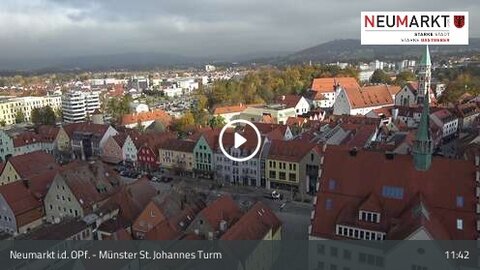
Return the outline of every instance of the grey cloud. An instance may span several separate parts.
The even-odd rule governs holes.
[[[145,0],[141,1],[121,0],[106,0],[102,1],[84,0],[45,0],[20,1],[9,0],[0,2],[0,22],[9,28],[0,31],[0,59],[6,57],[42,57],[88,55],[128,52],[167,52],[193,56],[216,55],[237,55],[261,51],[294,51],[334,39],[359,37],[359,16],[361,11],[374,10],[466,10],[470,12],[470,24],[471,36],[480,36],[480,19],[475,15],[480,13],[480,6],[477,0],[426,0],[422,1],[414,0],[388,1],[380,0],[238,0]]]

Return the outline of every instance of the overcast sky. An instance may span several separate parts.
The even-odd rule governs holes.
[[[479,37],[480,13],[480,0],[303,0],[106,0],[102,1],[84,0],[0,0],[0,58],[41,58],[46,57],[109,54],[131,52],[166,52],[189,56],[240,55],[256,52],[273,51],[295,51],[327,41],[340,38],[359,38],[359,21],[361,11],[376,10],[448,10],[470,11],[470,36]]]

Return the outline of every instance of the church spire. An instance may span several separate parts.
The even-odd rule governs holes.
[[[430,91],[431,75],[431,61],[428,44],[427,45],[418,66],[418,76],[417,99],[417,104],[422,104],[425,96],[429,95]]]
[[[423,108],[421,117],[419,125],[417,130],[413,148],[414,162],[415,168],[420,171],[425,171],[430,169],[433,150],[433,146],[429,128],[429,120],[430,116],[429,103],[429,96],[428,91],[423,100]],[[422,64],[425,59],[425,63],[430,63],[430,56],[428,52],[428,46],[426,50],[426,54],[422,59]]]

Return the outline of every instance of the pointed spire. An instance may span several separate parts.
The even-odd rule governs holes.
[[[420,64],[426,66],[431,66],[431,60],[429,50],[428,44],[425,48],[425,50],[422,56]]]
[[[415,168],[420,171],[425,171],[430,168],[433,150],[429,127],[430,125],[429,95],[427,93],[423,100],[423,108],[421,117],[419,125],[417,131],[413,149],[414,159]]]
[[[423,100],[423,105],[422,114],[420,120],[420,121],[416,135],[416,140],[423,141],[427,140],[430,138],[429,125],[429,114],[430,116],[429,109],[429,95],[427,94]]]

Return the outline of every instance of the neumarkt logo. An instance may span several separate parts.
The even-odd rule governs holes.
[[[464,45],[468,44],[468,12],[377,12],[361,12],[361,28],[362,44],[367,45],[417,45],[422,44],[451,45],[453,44]]]
[[[374,29],[375,28],[448,28],[450,21],[450,15],[396,15],[373,14],[365,15],[364,18],[365,27]]]

